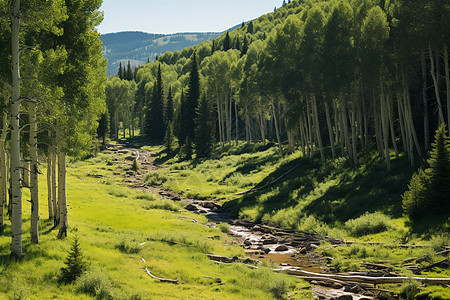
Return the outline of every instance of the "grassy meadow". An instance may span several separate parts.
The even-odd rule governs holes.
[[[417,266],[422,267],[445,258],[445,256],[435,254],[450,245],[450,221],[447,216],[433,216],[416,224],[411,224],[403,214],[402,203],[402,195],[406,189],[413,172],[406,157],[401,156],[397,158],[392,152],[392,172],[387,171],[383,160],[376,153],[368,152],[361,154],[359,167],[355,168],[345,159],[329,159],[324,163],[317,155],[312,158],[303,158],[299,151],[281,156],[276,147],[243,144],[235,149],[227,148],[215,151],[210,159],[179,162],[177,156],[165,156],[163,147],[147,147],[146,149],[156,153],[155,162],[167,166],[147,174],[146,181],[149,184],[161,185],[190,197],[201,199],[214,198],[222,200],[224,207],[235,213],[236,217],[247,219],[270,225],[279,225],[289,228],[311,232],[358,243],[350,246],[335,247],[325,243],[315,251],[322,255],[334,258],[331,267],[338,272],[362,270],[360,262],[388,263],[394,266],[394,271],[405,276],[415,276],[404,261],[410,258],[423,258]],[[421,297],[436,299],[450,299],[450,289],[431,286],[420,289],[415,282],[387,287],[401,294],[415,288]],[[446,268],[435,268],[421,274],[430,277],[450,277],[450,270]],[[426,245],[428,247],[408,248],[399,248],[398,244]],[[260,188],[244,195],[235,195],[253,187]],[[405,299],[412,298],[409,294],[401,297]],[[370,245],[370,241],[381,243],[376,245]],[[284,175],[279,181],[272,183]]]
[[[125,186],[123,178],[116,166],[106,166],[106,162],[114,159],[110,153],[100,153],[97,157],[68,164],[67,190],[69,222],[68,239],[56,240],[57,229],[52,229],[53,224],[48,219],[45,174],[40,176],[40,217],[40,244],[30,244],[29,225],[30,206],[28,202],[29,194],[24,188],[24,246],[25,258],[21,261],[10,261],[10,230],[8,226],[4,235],[0,236],[0,299],[199,299],[271,299],[285,297],[287,291],[295,299],[311,299],[311,289],[303,289],[306,283],[283,274],[274,273],[265,266],[255,271],[241,264],[223,265],[214,263],[207,258],[208,253],[231,256],[245,256],[241,247],[231,244],[230,238],[219,229],[205,226],[207,222],[204,216],[194,215],[183,210],[180,204],[166,202],[154,195],[132,190]],[[89,264],[89,271],[72,284],[61,284],[58,279],[74,237],[78,236],[85,257]],[[159,277],[179,280],[179,284],[162,283],[145,274],[145,267],[153,274]],[[124,157],[116,157],[120,162]]]

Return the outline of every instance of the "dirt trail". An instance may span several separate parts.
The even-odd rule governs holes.
[[[194,213],[206,215],[210,221],[206,226],[213,226],[220,221],[229,223],[231,234],[234,238],[234,243],[241,245],[249,257],[257,260],[270,262],[277,268],[287,269],[292,268],[300,268],[306,271],[321,273],[326,273],[330,271],[328,266],[332,258],[321,257],[312,251],[317,248],[321,241],[326,240],[333,244],[342,244],[343,241],[305,232],[300,232],[277,227],[267,226],[244,220],[233,220],[229,214],[222,210],[220,203],[213,201],[200,201],[189,199],[162,187],[145,185],[145,175],[149,172],[166,167],[153,163],[157,157],[156,153],[136,148],[128,148],[122,145],[109,146],[108,151],[121,153],[127,155],[124,163],[119,164],[119,168],[125,172],[127,185],[134,189],[160,195],[164,199],[174,201],[182,201],[186,203],[186,209]],[[341,284],[316,281],[310,281],[313,286],[313,296],[317,299],[376,299],[374,294],[360,285],[356,286],[346,286]],[[133,172],[130,168],[135,158],[140,167],[139,172]]]

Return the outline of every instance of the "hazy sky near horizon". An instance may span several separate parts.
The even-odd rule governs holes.
[[[281,7],[283,0],[168,0],[164,1],[160,0],[104,0],[101,9],[105,14],[103,23],[98,27],[98,31],[102,34],[123,31],[142,31],[150,33],[160,33],[165,34],[183,32],[220,32],[243,22],[254,19],[262,15],[273,11],[274,7]]]

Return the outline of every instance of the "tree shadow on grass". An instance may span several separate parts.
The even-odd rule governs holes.
[[[224,205],[237,215],[242,209],[258,207],[256,219],[260,221],[265,214],[269,214],[295,206],[307,197],[310,199],[298,213],[306,216],[313,215],[322,221],[331,224],[338,222],[344,222],[350,219],[355,218],[367,212],[381,211],[394,217],[402,216],[401,196],[406,189],[410,178],[414,170],[410,169],[409,164],[406,158],[392,160],[392,171],[388,172],[382,160],[375,156],[367,157],[361,168],[354,168],[345,159],[331,160],[323,162],[317,157],[311,158],[299,158],[281,166],[255,186],[261,189],[229,202]],[[294,171],[275,184],[269,184],[295,166],[298,166]],[[319,185],[323,185],[323,195],[308,197]]]

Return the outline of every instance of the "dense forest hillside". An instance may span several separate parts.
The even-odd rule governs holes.
[[[280,154],[285,155],[298,151],[305,157],[319,156],[324,163],[328,159],[343,159],[355,168],[362,167],[374,154],[382,159],[387,172],[391,172],[394,158],[406,157],[412,172],[420,166],[425,166],[432,143],[433,134],[438,127],[450,123],[450,80],[448,58],[448,45],[450,38],[450,6],[443,2],[418,1],[413,3],[401,0],[389,1],[336,0],[332,1],[286,1],[281,8],[223,34],[217,38],[180,51],[166,52],[155,61],[136,69],[134,73],[108,80],[106,91],[112,138],[119,138],[118,132],[133,134],[137,128],[150,140],[165,143],[169,153],[175,154],[182,160],[209,157],[216,146],[236,147],[241,143],[276,143]],[[413,209],[421,211],[420,204]],[[441,133],[448,132],[448,125]]]
[[[155,34],[140,32],[120,32],[105,34],[99,36],[103,43],[103,49],[104,55],[108,60],[108,66],[107,75],[116,75],[120,62],[125,65],[129,60],[133,66],[141,65],[145,64],[148,60],[152,61],[158,56],[168,51],[180,50],[184,48],[193,46],[205,41],[213,39],[220,35],[220,33],[208,32],[210,33],[194,33],[160,34]]]

